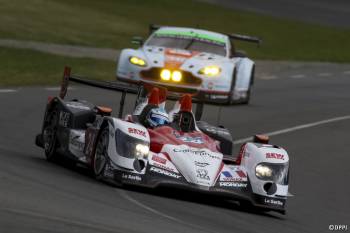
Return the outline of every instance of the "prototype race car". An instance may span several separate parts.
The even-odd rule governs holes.
[[[238,103],[248,104],[250,98],[251,90],[254,80],[254,75],[255,65],[253,61],[246,57],[245,53],[237,51],[232,40],[240,40],[258,43],[262,41],[258,38],[249,36],[234,34],[227,35],[210,31],[191,28],[175,27],[163,27],[151,25],[150,29],[151,33],[150,37],[144,42],[141,37],[134,37],[133,42],[141,46],[137,49],[123,49],[119,55],[116,73],[117,80],[132,83],[138,83],[141,81],[145,81],[164,86],[172,90],[187,92],[197,92],[205,102],[225,103],[231,104]]]
[[[95,105],[82,100],[64,101],[69,80],[77,81],[102,88],[120,90],[109,83],[94,83],[71,76],[68,69],[65,73],[60,97],[49,98],[46,108],[41,132],[36,138],[36,144],[44,149],[46,157],[49,161],[61,159],[65,156],[85,165],[92,170],[97,179],[101,179],[121,185],[126,184],[144,186],[152,188],[164,186],[172,188],[185,189],[224,197],[240,201],[265,210],[272,210],[284,214],[286,201],[288,194],[289,158],[287,152],[281,147],[268,144],[268,137],[256,135],[253,142],[243,144],[237,158],[232,156],[232,138],[227,129],[211,125],[205,122],[196,120],[192,110],[192,100],[190,95],[186,94],[177,102],[169,113],[169,118],[158,125],[152,125],[145,123],[153,109],[164,109],[167,96],[167,89],[146,85],[140,86],[137,105],[133,113],[122,118],[120,113],[118,118],[112,116],[112,109]],[[121,107],[126,96],[123,95]],[[124,89],[123,94],[129,91]]]

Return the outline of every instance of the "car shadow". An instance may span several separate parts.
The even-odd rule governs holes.
[[[207,205],[230,210],[234,211],[243,212],[255,215],[263,216],[276,219],[284,220],[284,216],[274,212],[265,210],[252,206],[245,202],[241,202],[230,199],[217,196],[213,196],[209,194],[198,193],[198,192],[186,190],[181,189],[160,187],[155,189],[128,185],[124,185],[120,186],[119,185],[109,184],[120,189],[127,190],[132,192],[141,193],[148,195],[160,196],[160,197],[194,203]]]
[[[265,210],[254,207],[250,205],[245,202],[241,202],[230,199],[217,196],[213,196],[209,194],[199,193],[194,191],[165,187],[154,188],[156,189],[129,185],[120,185],[112,182],[102,181],[111,187],[126,190],[132,192],[138,193],[142,193],[146,195],[151,195],[171,199],[194,203],[202,204],[230,210],[233,211],[243,212],[251,214],[282,220],[284,220],[283,215],[271,211],[269,212]],[[94,176],[91,171],[86,167],[75,162],[67,158],[62,157],[59,161],[51,162],[46,161],[44,158],[32,157],[37,162],[44,163],[48,163],[79,174],[88,179],[95,180]]]

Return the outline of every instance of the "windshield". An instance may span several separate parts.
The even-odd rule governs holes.
[[[153,37],[148,41],[146,45],[151,46],[156,46],[169,48],[182,49],[186,50],[203,52],[217,54],[217,55],[226,56],[226,48],[224,40],[216,40],[209,37],[200,36],[195,34],[194,35],[190,34],[175,34],[155,33]]]

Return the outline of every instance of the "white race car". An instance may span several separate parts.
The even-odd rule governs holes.
[[[140,90],[133,113],[122,118],[123,109],[126,92],[132,92],[125,89],[121,89],[108,83],[91,81],[71,76],[67,69],[59,97],[50,98],[45,110],[44,119],[41,131],[36,138],[36,144],[44,149],[47,159],[51,161],[60,160],[67,157],[79,164],[84,165],[92,171],[97,178],[120,185],[133,185],[152,188],[167,187],[171,190],[183,189],[238,201],[248,207],[255,207],[262,210],[272,210],[284,214],[288,195],[289,157],[286,151],[279,146],[268,144],[268,136],[256,135],[253,141],[243,144],[237,157],[233,157],[232,146],[232,137],[228,130],[197,119],[192,111],[192,99],[190,95],[186,94],[177,102],[169,113],[169,117],[164,117],[164,106],[169,104],[167,91],[162,87],[152,87],[147,90],[146,86],[139,86]],[[122,91],[123,95],[119,110],[119,117],[112,117],[112,109],[95,105],[83,100],[64,100],[70,80],[110,90]]]
[[[235,103],[241,103],[248,104],[254,79],[254,69],[255,65],[253,61],[245,56],[245,54],[236,50],[232,42],[234,39],[257,43],[261,42],[259,38],[235,34],[227,35],[210,31],[191,28],[175,27],[163,27],[151,25],[151,36],[145,41],[139,37],[134,37],[132,42],[140,45],[139,49],[123,49],[120,54],[117,67],[116,74],[117,80],[132,83],[146,82],[166,86],[168,90],[172,90],[178,92],[196,92],[199,97],[207,102],[224,103],[232,104]]]

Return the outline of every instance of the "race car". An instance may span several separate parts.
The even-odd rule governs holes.
[[[192,109],[192,97],[185,93],[175,104],[168,114],[165,110],[167,99],[167,90],[159,86],[141,86],[135,109],[132,113],[122,117],[113,117],[111,107],[98,106],[83,100],[64,100],[69,80],[84,82],[80,79],[72,77],[67,70],[59,97],[49,98],[46,108],[41,132],[36,136],[36,144],[44,149],[46,157],[49,161],[55,161],[67,157],[91,170],[97,179],[111,182],[118,185],[126,184],[152,188],[163,187],[188,190],[219,196],[238,201],[265,210],[272,210],[285,214],[285,206],[288,194],[289,160],[288,153],[279,146],[268,144],[268,137],[261,135],[255,135],[254,141],[243,144],[237,157],[232,156],[232,137],[228,130],[196,119]],[[114,86],[85,82],[87,84],[113,90]]]
[[[146,81],[165,86],[169,89],[186,92],[196,92],[205,102],[224,103],[230,104],[237,103],[248,104],[254,79],[255,63],[247,57],[244,52],[237,51],[232,40],[241,40],[250,42],[261,43],[260,38],[235,34],[228,35],[199,29],[180,27],[158,26],[151,25],[150,29],[151,33],[150,37],[144,42],[141,37],[135,37],[132,42],[141,46],[137,49],[123,49],[117,61],[116,76],[117,80],[131,83],[138,83],[141,81]]]

